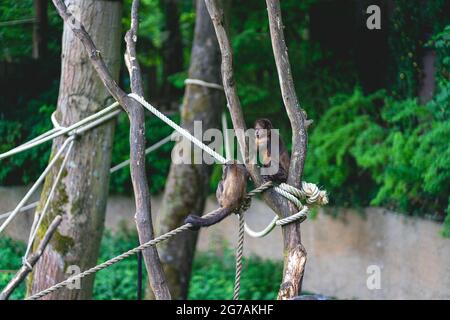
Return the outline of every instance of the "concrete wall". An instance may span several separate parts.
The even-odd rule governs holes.
[[[380,208],[366,208],[363,213],[350,210],[340,210],[337,219],[321,211],[315,219],[309,219],[302,224],[303,241],[308,253],[308,260],[305,274],[304,285],[305,290],[345,299],[450,299],[450,239],[442,238],[439,234],[441,225],[432,221],[408,217]],[[199,250],[220,250],[225,242],[234,247],[237,233],[237,218],[232,216],[218,225],[201,231],[198,246]],[[278,260],[282,259],[282,239],[280,229],[278,228],[265,238],[257,239],[246,237],[245,248],[245,255],[256,255],[264,258]],[[116,229],[121,221],[134,228],[134,203],[129,197],[115,196],[109,199],[106,223],[107,228]],[[262,202],[255,200],[246,215],[248,224],[256,230],[260,230],[272,217],[271,211]],[[25,188],[0,188],[0,213],[10,210],[20,199],[20,195],[24,193]],[[31,225],[31,213],[23,213],[6,232],[15,239],[26,239],[27,231]],[[366,284],[369,275],[366,271],[370,265],[380,269],[380,289],[369,290]],[[153,200],[153,210],[156,215],[160,202],[160,196]],[[216,207],[215,200],[210,198],[207,205],[207,211]]]

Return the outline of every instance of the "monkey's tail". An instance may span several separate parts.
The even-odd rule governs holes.
[[[229,209],[227,208],[217,208],[210,217],[202,217],[195,215],[190,215],[185,219],[185,223],[189,223],[193,225],[196,229],[200,227],[207,227],[215,224],[221,221],[233,212]]]

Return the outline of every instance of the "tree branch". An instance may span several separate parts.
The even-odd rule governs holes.
[[[258,187],[262,181],[257,165],[248,162],[245,137],[245,123],[233,76],[232,51],[229,39],[224,24],[224,14],[219,0],[205,0],[210,15],[215,29],[222,55],[222,75],[224,88],[227,99],[228,106],[240,147],[241,152],[244,156],[245,164],[254,182]],[[291,223],[283,227],[284,250],[285,254],[283,282],[280,287],[279,299],[287,299],[298,294],[300,292],[306,258],[306,252],[301,243],[299,224],[295,223]],[[299,120],[303,115],[300,110],[296,111],[298,108],[298,103],[296,99],[291,104],[293,83],[287,87],[286,101],[290,103],[285,105],[293,128],[293,143],[295,147],[290,165],[291,169],[288,182],[295,186],[299,186],[300,182],[300,176],[303,166],[304,158],[305,154],[299,151],[307,149],[300,147],[307,142],[298,136],[301,134],[301,127],[305,122]],[[267,204],[281,217],[287,217],[297,212],[297,208],[281,196],[272,190],[268,190],[263,196]],[[290,74],[289,62],[287,62],[287,67],[283,65],[284,70]],[[283,84],[284,87],[284,82],[285,74],[282,74]],[[284,59],[288,57],[283,55]]]
[[[280,8],[279,0],[266,0],[268,11],[270,33],[275,60],[276,65],[279,78],[279,82],[286,111],[290,121],[292,130],[292,151],[289,172],[289,177],[287,183],[298,188],[300,187],[301,178],[306,157],[307,145],[307,132],[305,122],[305,113],[300,107],[295,90],[288,54],[288,50],[284,39],[283,26]]]
[[[307,145],[306,114],[300,107],[296,94],[294,86],[287,48],[284,37],[282,19],[279,0],[266,0],[268,12],[271,39],[283,100],[287,114],[290,120],[292,131],[292,146],[291,159],[287,183],[298,188],[301,186],[301,178],[306,157]],[[285,257],[284,266],[283,279],[278,296],[279,299],[289,299],[300,294],[306,260],[306,251],[301,242],[300,224],[288,224],[283,227],[284,247]],[[290,202],[291,212],[295,209],[294,205]]]
[[[48,228],[37,249],[30,257],[27,261],[31,268],[38,262],[54,233],[62,221],[62,217],[59,215],[57,215],[52,222]],[[8,283],[0,294],[0,300],[7,300],[16,288],[24,281],[27,276],[32,270],[27,266],[23,265],[16,274],[10,282]]]
[[[222,72],[222,79],[228,107],[231,117],[233,125],[239,144],[241,153],[244,157],[246,167],[250,174],[255,185],[258,186],[263,183],[258,166],[256,164],[249,161],[247,144],[245,138],[245,134],[246,126],[239,98],[237,94],[236,84],[234,80],[233,69],[232,51],[230,43],[224,24],[224,13],[221,4],[216,0],[205,0],[206,5],[214,26],[222,57],[222,62],[221,66]],[[288,209],[288,202],[272,190],[268,190],[263,195],[266,202],[277,214],[281,214]]]
[[[141,244],[149,241],[154,238],[154,234],[151,213],[151,199],[149,189],[149,184],[146,176],[145,165],[145,116],[143,107],[135,101],[135,105],[130,113],[130,158],[132,167],[131,174],[135,192],[136,210],[135,218]],[[125,58],[130,77],[131,87],[131,91],[143,97],[144,95],[140,65],[137,58],[136,46],[139,22],[138,12],[140,3],[140,0],[133,0],[131,11],[131,26],[125,37],[126,45],[126,51]],[[170,300],[171,297],[164,273],[156,247],[153,246],[143,251],[144,260],[149,277],[151,287],[157,299]]]
[[[90,60],[97,73],[109,92],[121,105],[128,114],[130,121],[130,161],[131,175],[135,197],[136,209],[136,217],[142,218],[138,224],[138,230],[141,243],[142,241],[141,237],[153,239],[153,230],[151,218],[149,218],[150,212],[150,196],[145,171],[145,132],[143,112],[143,108],[133,99],[128,97],[126,93],[120,88],[111,75],[100,53],[82,24],[69,12],[63,0],[52,0],[59,14],[66,23],[83,44],[88,54]],[[170,299],[170,295],[166,284],[164,275],[159,258],[156,251],[146,250],[144,253],[146,265],[149,275],[153,290],[157,299]],[[131,87],[137,91],[142,85],[140,78],[140,69],[132,70],[132,80],[136,83]],[[139,4],[133,3],[132,12],[135,22],[131,29],[137,30],[137,9]],[[135,54],[134,43],[131,48]],[[133,30],[131,35],[135,34]]]

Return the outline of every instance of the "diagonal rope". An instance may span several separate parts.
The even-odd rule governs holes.
[[[145,154],[147,155],[152,152],[153,152],[166,143],[167,143],[172,140],[172,136],[174,135],[174,131],[173,133],[167,136],[149,147],[145,150]],[[129,165],[130,161],[129,159],[126,160],[110,168],[110,173],[114,173],[120,170]],[[39,202],[39,200],[28,205],[22,207],[19,211],[20,212],[28,211],[29,210],[37,207]],[[4,219],[8,217],[12,214],[13,210],[12,211],[1,214],[0,215],[0,220]]]
[[[136,94],[132,93],[128,95],[128,96],[134,99],[155,115],[163,121],[174,129],[180,134],[189,140],[198,147],[200,148],[210,155],[223,164],[227,162],[225,158],[199,140],[191,134],[185,129],[181,127],[169,118],[154,107],[149,103],[142,97]]]
[[[170,231],[134,248],[123,253],[102,263],[83,272],[72,276],[65,280],[46,289],[27,298],[26,300],[35,300],[45,296],[66,286],[72,283],[77,280],[85,277],[104,269],[129,257],[152,246],[154,246],[175,236],[178,234],[183,232],[192,228],[192,224],[186,223],[177,228]],[[203,216],[206,217],[210,217],[218,213],[214,212],[211,212]]]
[[[69,145],[56,177],[54,181],[41,213],[36,213],[32,228],[31,229],[26,251],[24,255],[24,260],[26,260],[32,247],[32,245],[36,237],[39,228],[47,211],[54,194],[56,190],[57,186],[61,179],[69,157],[73,147],[75,139],[75,136],[72,136],[67,139],[70,140]]]
[[[0,227],[0,233],[5,229],[14,218],[21,209],[26,203],[32,195],[38,188],[41,185],[45,178],[52,168],[54,166],[65,149],[71,141],[67,139],[60,148],[56,154],[42,173],[33,185],[19,203],[13,211],[3,223]]]
[[[0,154],[0,160],[32,148],[63,135],[68,134],[70,135],[83,133],[85,131],[89,130],[98,125],[108,120],[117,115],[121,112],[121,109],[118,109],[120,105],[118,102],[114,102],[114,103],[98,112],[87,117],[66,128],[62,127],[52,129],[31,140],[8,151]],[[77,131],[75,130],[80,129]]]

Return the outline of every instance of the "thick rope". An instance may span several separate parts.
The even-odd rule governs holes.
[[[120,104],[116,102],[108,107],[66,128],[59,125],[53,114],[51,119],[55,127],[51,130],[11,150],[0,155],[0,160],[7,157],[26,150],[65,134],[72,135],[78,135],[118,115],[122,110],[116,110]],[[281,219],[273,219],[274,225],[283,225],[304,219],[309,207],[303,205],[299,199],[305,197],[308,204],[326,204],[328,200],[325,191],[320,191],[315,184],[302,184],[302,190],[285,184],[275,187],[274,190],[295,204],[301,210],[292,216]],[[74,281],[103,269],[149,247],[166,240],[177,234],[190,228],[191,224],[186,224],[103,263],[85,271],[28,298],[37,299],[61,288]],[[243,218],[243,211],[247,210],[251,203],[251,197],[273,186],[271,182],[267,182],[250,192],[239,211],[240,219],[238,247],[236,257],[236,273],[234,293],[235,300],[239,297],[240,285],[240,277],[242,269],[242,259],[244,232],[248,229]],[[181,127],[155,108],[142,97],[132,93],[127,96],[134,99],[194,144],[223,164],[228,160],[193,136],[188,131]],[[0,228],[0,233],[22,208],[28,199],[49,172],[55,161],[65,148],[70,139],[67,139],[54,158],[16,208],[9,216]],[[187,79],[186,84],[195,84],[223,90],[222,86],[194,79]],[[124,160],[125,164],[114,167],[110,170],[114,172],[129,164]],[[269,225],[265,230],[274,228]],[[163,139],[158,147],[164,143]]]
[[[125,259],[134,254],[171,238],[176,235],[189,229],[193,226],[189,223],[187,223],[141,245],[104,262],[81,273],[70,277],[69,278],[42,291],[27,298],[29,300],[33,300],[38,299],[62,288],[72,283],[76,280],[83,278],[106,268]],[[239,210],[240,215],[242,215],[244,211],[248,209],[250,205],[250,198],[266,190],[272,186],[272,182],[268,182],[249,192],[246,196],[246,200]],[[203,216],[207,218],[212,216],[217,213],[214,211]],[[241,240],[238,242],[243,244],[243,235]],[[237,279],[240,279],[240,272],[239,276],[236,274]],[[238,287],[241,281],[237,281]],[[242,228],[240,225],[240,231]],[[240,232],[240,238],[241,236],[241,230]],[[239,250],[239,244],[238,246],[238,252]],[[238,260],[238,254],[236,259]],[[239,259],[242,259],[242,256]]]
[[[239,220],[238,243],[236,251],[236,261],[235,280],[234,289],[233,300],[239,300],[241,280],[242,266],[243,253],[244,243],[244,234],[245,236],[244,225],[245,221],[244,218],[244,214],[245,213],[241,212],[238,214]]]
[[[302,188],[298,189],[294,187],[284,183],[274,187],[274,190],[287,199],[294,203],[299,210],[296,214],[283,218],[275,216],[267,226],[262,231],[253,231],[246,223],[244,226],[245,232],[250,236],[256,238],[260,238],[265,236],[271,232],[276,226],[283,226],[290,223],[297,222],[303,222],[306,218],[311,206],[314,205],[320,206],[328,204],[328,198],[326,192],[321,190],[313,183],[302,182]],[[307,205],[303,205],[299,199],[306,199]]]
[[[128,95],[128,96],[134,99],[159,118],[174,129],[180,134],[189,140],[194,144],[209,154],[217,160],[223,164],[227,162],[225,158],[209,147],[192,135],[185,129],[181,127],[154,107],[149,103],[142,97],[136,94],[132,93]]]

